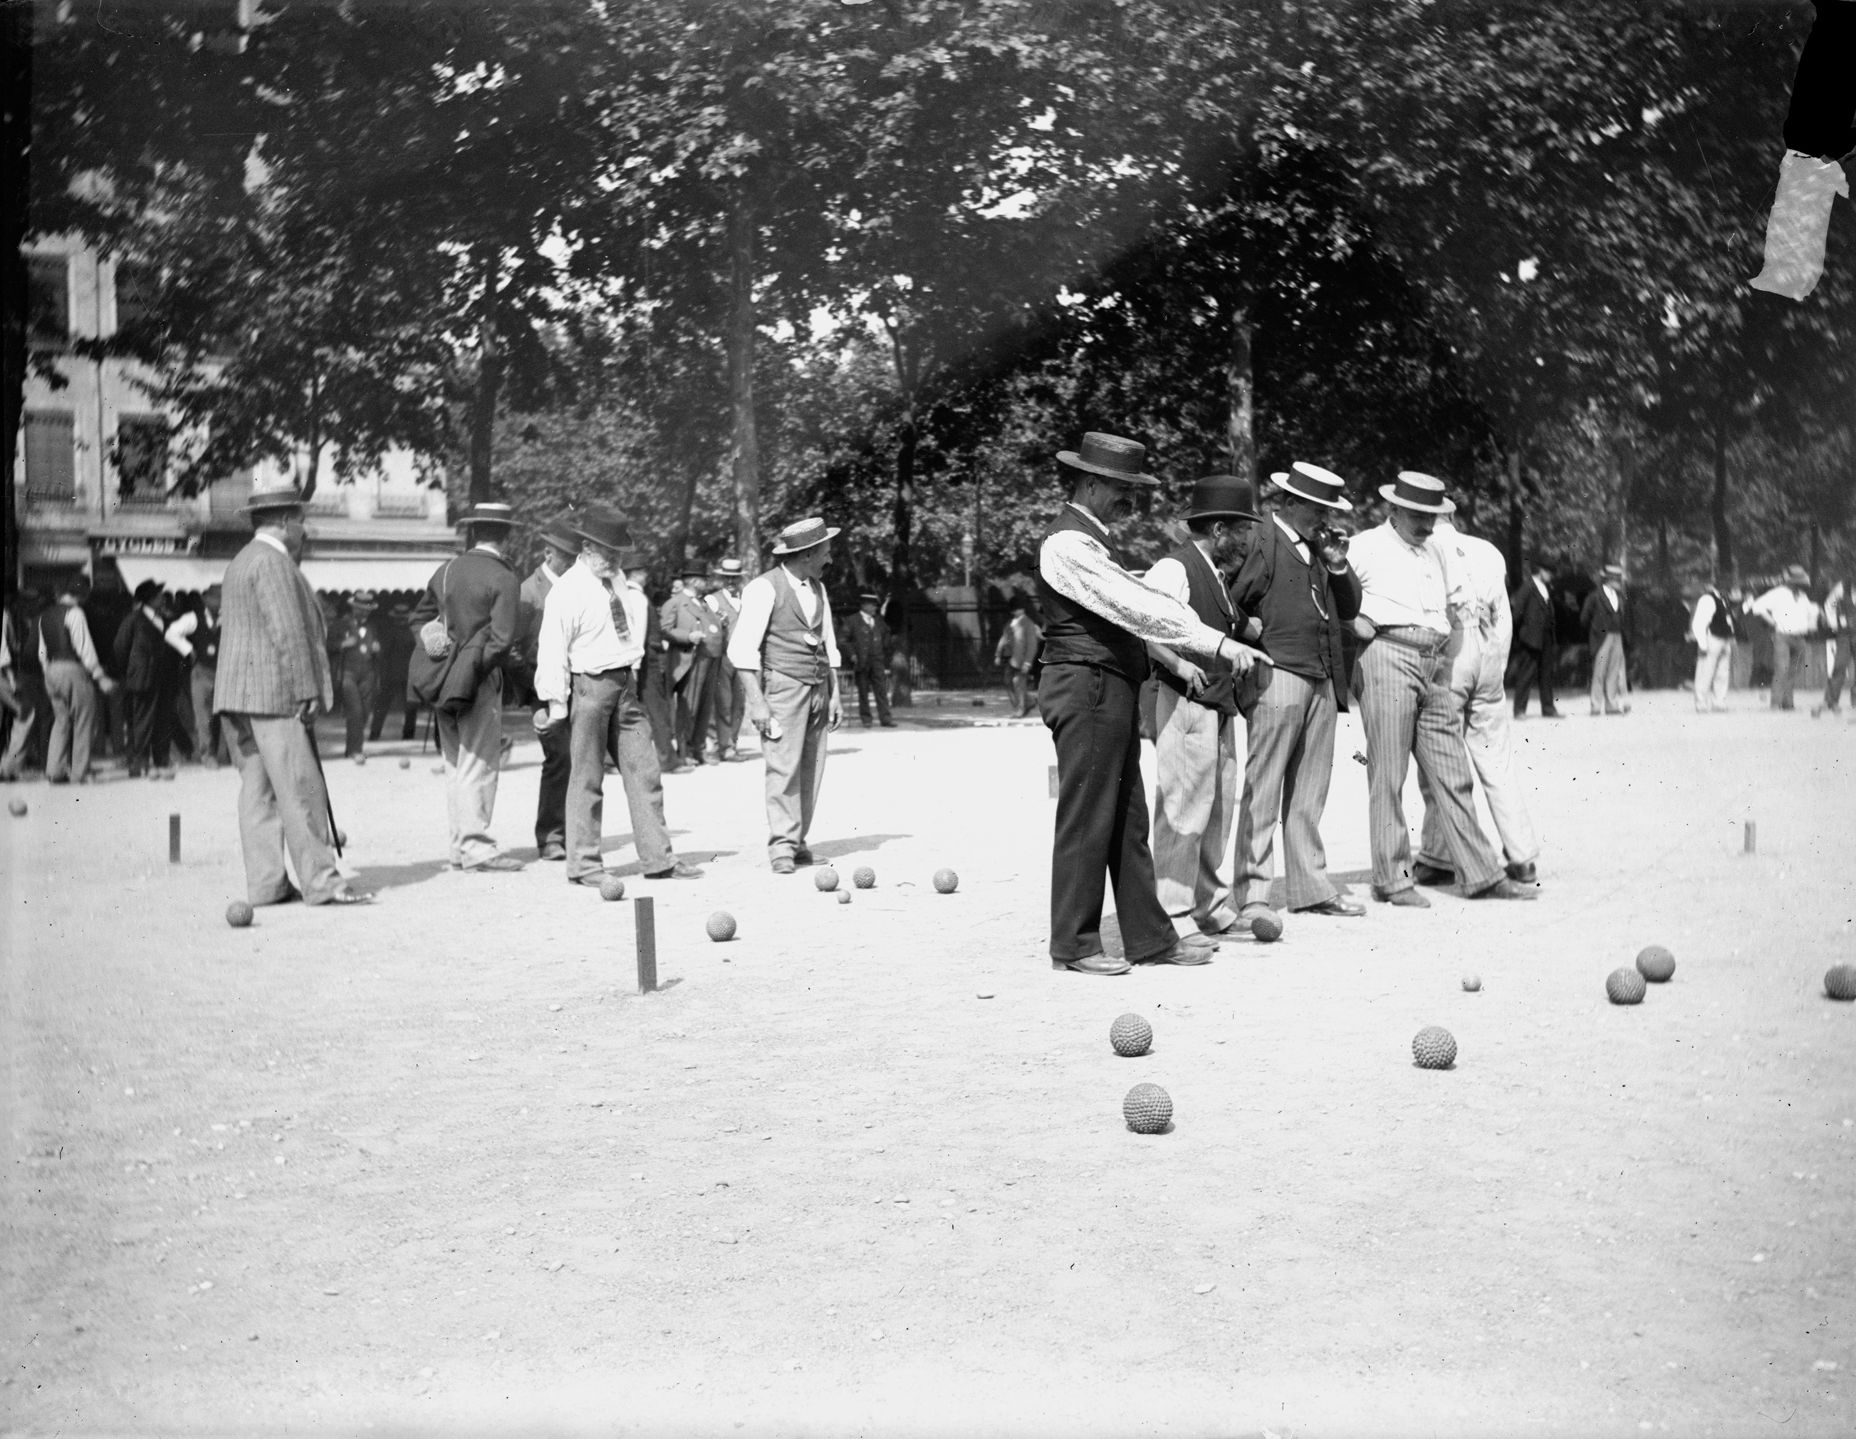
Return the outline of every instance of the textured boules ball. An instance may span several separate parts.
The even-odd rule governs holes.
[[[1282,920],[1272,912],[1256,915],[1252,920],[1250,926],[1253,938],[1260,942],[1270,943],[1280,939],[1283,931]]]
[[[1139,1015],[1129,1013],[1118,1017],[1111,1026],[1110,1038],[1113,1049],[1119,1056],[1134,1057],[1146,1054],[1151,1047],[1153,1035],[1149,1022]]]
[[[1825,975],[1824,986],[1827,996],[1833,999],[1844,1001],[1856,1000],[1856,964],[1843,963],[1833,966]]]
[[[1467,992],[1479,992],[1482,983],[1479,976],[1473,973],[1464,975],[1461,982],[1462,989]]]
[[[1427,1026],[1419,1031],[1413,1040],[1412,1047],[1415,1061],[1418,1067],[1428,1069],[1447,1069],[1453,1066],[1457,1051],[1456,1043],[1452,1035],[1441,1026]]]
[[[841,890],[837,892],[836,899],[840,905],[852,903],[851,893],[847,890]]]
[[[1647,987],[1643,976],[1631,968],[1619,968],[1609,975],[1606,982],[1606,993],[1611,1003],[1619,1005],[1634,1005],[1641,1002],[1645,996]]]
[[[605,874],[600,880],[598,888],[601,898],[606,901],[617,901],[624,897],[626,888],[623,878],[614,874]]]
[[[399,762],[399,767],[403,770],[410,769],[411,763],[411,759],[402,757]]]
[[[718,911],[710,915],[705,926],[708,937],[715,942],[726,942],[733,939],[737,931],[737,925],[733,916],[723,911]]]
[[[839,882],[839,876],[835,868],[825,864],[814,871],[814,880],[816,888],[823,892],[829,892],[837,889]]]
[[[1672,977],[1675,967],[1675,961],[1672,952],[1660,945],[1650,945],[1641,950],[1635,961],[1635,967],[1645,980],[1654,983],[1665,983]]]
[[[957,874],[950,868],[942,868],[935,873],[933,881],[934,886],[938,893],[947,894],[953,893],[957,888],[959,881]]]
[[[356,754],[353,758],[353,762],[358,766],[362,766],[366,764],[367,758],[365,754]]]
[[[228,905],[225,917],[229,926],[236,928],[246,927],[252,924],[254,917],[253,907],[247,902],[242,900],[236,900]]]
[[[868,866],[859,866],[853,873],[853,884],[860,889],[869,889],[875,886],[876,878],[874,870]]]
[[[9,813],[16,818],[25,816],[28,812],[28,806],[25,801],[18,799],[13,799],[8,804]]]
[[[1128,1128],[1141,1134],[1156,1134],[1164,1132],[1170,1124],[1173,1111],[1172,1101],[1166,1091],[1156,1084],[1146,1082],[1133,1086],[1124,1099],[1123,1112]]]

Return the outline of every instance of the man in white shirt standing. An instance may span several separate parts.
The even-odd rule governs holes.
[[[1540,848],[1526,800],[1514,773],[1509,704],[1503,685],[1513,630],[1503,555],[1492,543],[1460,531],[1449,517],[1439,517],[1433,541],[1442,547],[1451,573],[1460,573],[1474,612],[1465,614],[1450,677],[1451,701],[1477,778],[1488,801],[1501,846],[1506,876],[1520,884],[1535,884]],[[1448,884],[1454,880],[1440,807],[1423,766],[1419,768],[1419,787],[1426,807],[1419,853],[1412,867],[1417,884]]]
[[[1809,637],[1818,629],[1821,610],[1809,597],[1810,577],[1801,565],[1793,565],[1786,570],[1779,582],[1752,602],[1748,608],[1768,621],[1774,629],[1774,675],[1770,695],[1772,709],[1789,711],[1794,709],[1794,689],[1796,678],[1806,663]]]
[[[98,659],[83,607],[91,592],[90,576],[79,573],[66,582],[53,605],[38,617],[38,653],[51,706],[52,718],[45,773],[50,784],[91,782],[90,763],[98,691],[108,694],[117,687]]]
[[[578,560],[555,581],[545,597],[537,650],[535,691],[547,708],[534,716],[538,731],[571,722],[565,829],[568,881],[596,887],[605,876],[601,849],[605,760],[610,753],[617,763],[626,794],[636,848],[646,879],[694,878],[702,871],[675,858],[663,810],[661,775],[655,742],[638,693],[637,670],[644,653],[648,602],[643,592],[627,584],[622,561],[632,539],[626,522],[611,510],[593,509],[568,524],[582,544]]]
[[[1451,576],[1443,551],[1432,537],[1437,517],[1455,512],[1441,479],[1405,470],[1379,493],[1391,505],[1386,522],[1354,538],[1348,554],[1364,591],[1355,631],[1367,642],[1360,656],[1362,722],[1367,744],[1370,830],[1374,898],[1401,907],[1429,908],[1429,902],[1415,890],[1403,791],[1413,756],[1429,782],[1451,867],[1469,898],[1532,900],[1536,891],[1510,879],[1479,826],[1474,809],[1471,765],[1451,694],[1451,631],[1465,619],[1474,624],[1475,604],[1461,578]]]
[[[774,874],[789,874],[814,860],[807,842],[822,785],[827,753],[826,735],[843,722],[837,675],[840,659],[829,601],[821,582],[838,531],[814,516],[787,526],[777,538],[771,555],[780,562],[745,585],[727,655],[743,683],[747,719],[761,735],[765,772],[765,799],[769,828],[769,860]]]
[[[1710,582],[1703,586],[1690,618],[1690,636],[1699,649],[1692,687],[1696,713],[1725,711],[1734,651],[1734,634],[1730,607],[1717,586]]]

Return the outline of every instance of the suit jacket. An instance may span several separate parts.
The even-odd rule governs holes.
[[[456,646],[480,645],[479,674],[486,674],[509,662],[516,641],[520,587],[510,566],[497,554],[474,548],[436,571],[407,622],[413,633],[441,612]]]
[[[546,597],[558,578],[543,564],[539,564],[521,583],[518,594],[516,636],[510,668],[526,690],[533,695],[540,632]]]
[[[879,614],[872,625],[866,625],[860,610],[846,620],[838,634],[841,647],[847,651],[850,668],[855,672],[882,670],[887,666],[890,646],[890,634],[886,624]]]
[[[131,693],[146,693],[159,689],[166,677],[165,642],[163,629],[149,618],[139,604],[124,619],[114,639],[114,658],[125,690]]]
[[[1234,606],[1243,616],[1262,619],[1270,593],[1278,583],[1288,584],[1292,575],[1299,589],[1301,574],[1322,586],[1327,617],[1313,633],[1273,635],[1266,624],[1256,644],[1273,657],[1310,650],[1323,657],[1338,711],[1347,711],[1350,692],[1351,659],[1345,638],[1353,619],[1358,615],[1363,597],[1361,582],[1350,566],[1339,575],[1330,574],[1311,545],[1310,565],[1303,566],[1290,541],[1272,517],[1265,517],[1227,593]]]
[[[1609,633],[1618,632],[1624,638],[1629,601],[1622,587],[1617,587],[1618,605],[1614,608],[1605,596],[1604,588],[1602,584],[1594,586],[1581,608],[1581,620],[1587,631],[1588,644],[1596,648]]]
[[[273,716],[290,715],[306,700],[327,711],[333,704],[333,688],[327,655],[324,617],[315,593],[293,559],[262,538],[254,538],[229,564],[222,582],[222,632],[213,711]]]
[[[1513,619],[1513,645],[1535,651],[1542,651],[1555,645],[1557,638],[1554,606],[1550,598],[1543,598],[1531,575],[1513,591],[1510,600]]]
[[[672,660],[671,677],[673,683],[681,683],[692,667],[699,648],[708,653],[707,639],[722,632],[720,617],[706,607],[701,599],[684,590],[678,590],[660,608],[659,617],[662,634],[670,643]]]

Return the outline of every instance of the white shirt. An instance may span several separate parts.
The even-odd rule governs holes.
[[[1551,602],[1551,597],[1546,581],[1538,576],[1536,576],[1533,582],[1542,599]]]
[[[1804,594],[1787,585],[1781,584],[1773,587],[1753,601],[1749,609],[1767,620],[1779,634],[1790,636],[1810,635],[1817,628],[1819,608]]]
[[[1474,623],[1479,626],[1484,639],[1497,639],[1505,647],[1512,637],[1512,619],[1507,592],[1505,559],[1499,549],[1487,540],[1463,533],[1447,522],[1440,521],[1433,537],[1444,553],[1448,574],[1459,575],[1464,598],[1474,606]]]
[[[1705,590],[1699,597],[1691,616],[1690,631],[1691,637],[1698,646],[1705,649],[1718,637],[1712,635],[1709,628],[1718,607],[1714,594]]]
[[[78,661],[97,683],[101,684],[107,676],[97,657],[84,613],[80,606],[72,605],[66,612],[65,625]],[[38,653],[42,669],[50,661],[41,629],[39,633]]]
[[[727,649],[727,657],[737,670],[761,671],[761,651],[777,595],[772,572],[764,572],[746,585],[740,598],[738,616]],[[810,623],[818,613],[820,598],[814,583],[798,575],[782,564],[781,569],[794,590],[796,601],[803,617]],[[835,671],[841,664],[833,620],[827,606],[823,627],[825,650],[829,666]]]
[[[557,579],[545,598],[539,636],[535,685],[536,695],[546,703],[566,703],[571,697],[571,674],[592,674],[637,665],[643,656],[649,601],[619,573],[616,590],[597,577],[582,558]],[[615,594],[621,600],[629,631],[621,637],[614,625],[611,606]]]
[[[1458,581],[1455,593],[1443,550],[1435,535],[1416,547],[1407,543],[1387,521],[1353,538],[1347,555],[1364,591],[1360,613],[1377,627],[1418,626],[1439,632],[1450,631],[1452,601],[1466,606],[1474,604]]]
[[[1305,564],[1312,563],[1308,545],[1299,533],[1278,514],[1272,513],[1272,520],[1292,544],[1298,556]]]
[[[1088,521],[1092,531],[1060,531],[1046,537],[1040,546],[1038,567],[1043,579],[1059,593],[1142,640],[1209,656],[1215,655],[1225,635],[1202,623],[1186,603],[1154,589],[1115,562],[1104,543],[1108,533],[1097,518],[1072,503],[1069,507]]]

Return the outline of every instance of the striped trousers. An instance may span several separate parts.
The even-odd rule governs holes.
[[[1502,648],[1470,631],[1452,667],[1451,699],[1477,780],[1487,798],[1506,863],[1518,866],[1538,859],[1540,848],[1526,800],[1514,774],[1510,712],[1502,681],[1508,655]],[[1421,765],[1418,784],[1426,808],[1418,859],[1435,867],[1450,868],[1448,842],[1435,792]]]
[[[1428,779],[1452,865],[1467,894],[1503,879],[1502,863],[1481,831],[1474,812],[1472,767],[1451,695],[1451,658],[1442,652],[1431,655],[1381,638],[1365,646],[1360,657],[1362,723],[1367,743],[1370,834],[1374,890],[1382,895],[1412,886],[1410,834],[1403,806],[1403,792],[1411,759],[1416,756],[1421,775]]]
[[[1288,909],[1295,910],[1323,903],[1339,893],[1326,872],[1325,850],[1319,830],[1331,780],[1337,709],[1331,680],[1313,681],[1272,666],[1266,670],[1260,694],[1244,715],[1249,726],[1244,786],[1234,843],[1234,893],[1241,912],[1267,906],[1274,869],[1274,845],[1279,819],[1284,833]]]

